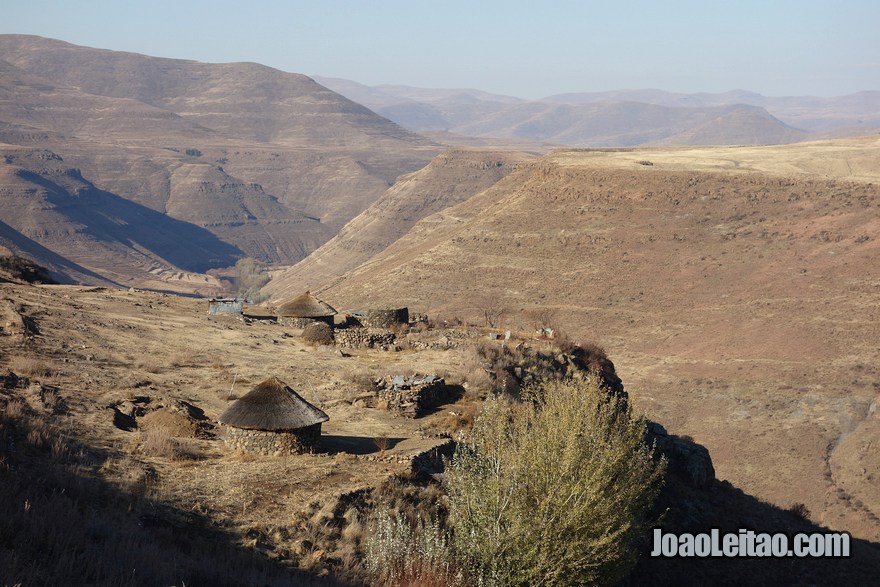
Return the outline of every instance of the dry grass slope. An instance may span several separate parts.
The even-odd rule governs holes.
[[[550,311],[571,337],[598,340],[614,358],[638,406],[680,434],[688,434],[710,449],[719,476],[784,509],[795,503],[805,503],[814,521],[873,540],[880,538],[876,490],[870,484],[878,473],[867,444],[877,433],[876,400],[880,385],[875,341],[880,335],[876,259],[880,245],[880,143],[875,137],[774,147],[560,150],[519,169],[469,200],[422,219],[408,234],[358,268],[330,282],[319,294],[347,306],[391,303],[481,322],[487,292],[505,313],[503,328],[527,326],[536,312]]]

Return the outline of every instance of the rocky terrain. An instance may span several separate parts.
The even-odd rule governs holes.
[[[324,285],[330,280],[356,268],[403,236],[420,220],[434,213],[461,202],[486,189],[514,170],[517,166],[532,160],[535,156],[518,152],[453,149],[440,154],[421,170],[400,178],[381,198],[345,226],[329,241],[294,267],[285,269],[266,292],[278,297],[295,295],[304,289]]]
[[[413,509],[435,507],[443,497],[434,475],[454,433],[469,427],[490,391],[513,393],[544,374],[559,378],[593,370],[649,418],[649,437],[669,459],[669,477],[656,513],[669,530],[848,531],[855,537],[854,558],[840,561],[641,561],[632,583],[800,582],[868,584],[880,563],[879,368],[880,141],[876,136],[875,92],[828,100],[771,99],[744,93],[684,96],[652,92],[557,96],[533,102],[472,92],[344,86],[399,125],[301,75],[248,63],[208,64],[91,49],[23,35],[0,35],[0,501],[0,582],[49,584],[74,575],[96,584],[218,584],[361,583],[369,513],[380,503]],[[265,320],[266,307],[247,318],[207,315],[206,302],[183,295],[227,292],[230,267],[244,256],[272,266],[272,280],[260,293],[276,302],[309,289],[343,312],[404,306],[431,319],[390,330],[339,334],[336,347],[307,343],[300,331]],[[226,447],[217,417],[237,396],[274,374],[331,416],[316,454],[280,457],[244,454]],[[594,146],[653,144],[642,148],[549,148],[548,143]],[[800,142],[817,134],[865,134],[862,138]],[[438,385],[421,406],[417,388],[427,380]],[[472,148],[441,148],[461,134]],[[433,129],[437,143],[402,128]],[[395,403],[398,380],[412,394]]]
[[[450,434],[469,426],[479,409],[480,398],[501,383],[507,388],[538,378],[598,372],[615,392],[627,394],[612,362],[592,346],[565,352],[529,331],[515,332],[509,342],[487,339],[488,329],[473,326],[423,327],[397,332],[396,350],[305,345],[297,330],[260,320],[207,315],[205,302],[161,293],[113,288],[0,284],[0,478],[5,514],[0,520],[0,582],[49,583],[87,577],[95,584],[209,583],[227,585],[364,584],[364,550],[373,510],[383,504],[404,511],[429,511],[441,500],[442,489],[425,474],[436,471],[451,449]],[[690,438],[652,422],[649,437],[669,459],[669,474],[657,510],[667,531],[699,531],[711,526],[732,530],[745,526],[778,531],[822,531],[824,525],[760,499],[737,484],[716,479],[710,452]],[[226,446],[218,414],[259,382],[274,374],[329,415],[314,454],[273,456],[245,453]],[[713,562],[645,559],[632,577],[633,584],[676,584],[695,578],[718,585],[734,576],[756,582],[837,581],[842,584],[865,584],[880,560],[877,544],[856,538],[851,559],[779,561],[749,558]],[[445,388],[415,415],[389,401],[398,382],[407,390],[426,381]],[[628,386],[630,398],[640,403],[641,390]]]
[[[874,138],[773,147],[606,150],[560,150],[518,168],[485,191],[421,220],[402,238],[358,268],[332,281],[318,294],[348,307],[396,302],[450,320],[457,318],[483,324],[491,318],[502,327],[526,328],[548,323],[575,339],[596,340],[609,351],[637,406],[677,434],[688,435],[710,449],[718,477],[782,508],[803,502],[815,522],[875,541],[880,537],[880,495],[876,490],[877,463],[871,447],[878,428],[876,405],[880,384],[877,369],[877,252],[880,143]],[[282,273],[275,291],[284,292]]]

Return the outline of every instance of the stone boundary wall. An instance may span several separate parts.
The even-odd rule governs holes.
[[[356,459],[370,462],[387,463],[409,464],[412,472],[419,474],[430,475],[444,472],[444,458],[451,458],[455,450],[456,442],[444,435],[447,440],[442,443],[418,453],[409,455],[349,455]]]
[[[455,441],[450,438],[445,442],[419,454],[414,457],[411,462],[411,471],[415,473],[429,476],[445,472],[445,459],[451,459],[455,451],[457,445]]]
[[[226,426],[226,443],[231,449],[260,454],[267,456],[279,456],[287,454],[297,454],[309,452],[315,447],[320,437],[321,423],[298,430],[275,432],[243,429]]]
[[[401,388],[391,386],[378,389],[376,393],[379,399],[387,402],[389,409],[406,417],[415,418],[436,407],[450,400],[450,390],[442,378],[436,378],[430,382]]]
[[[355,328],[334,329],[334,339],[337,346],[350,348],[367,347],[386,347],[394,345],[396,341],[396,336],[392,331],[385,329],[354,327]]]

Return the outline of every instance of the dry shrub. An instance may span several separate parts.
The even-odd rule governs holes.
[[[155,354],[146,354],[139,359],[136,364],[137,368],[153,374],[160,374],[167,366],[167,364]]]
[[[167,430],[157,427],[141,432],[141,450],[146,455],[154,457],[162,457],[174,461],[189,461],[198,460],[201,456],[194,441],[175,438],[169,434]]]
[[[401,511],[393,515],[381,509],[376,518],[373,531],[367,540],[366,559],[367,570],[376,585],[399,586],[446,586],[463,585],[462,575],[457,567],[448,536],[436,515],[418,519],[414,524]]]
[[[313,322],[306,325],[302,332],[302,337],[303,341],[313,346],[330,345],[334,344],[333,329],[329,325],[323,322]]]
[[[380,452],[380,456],[384,456],[385,452],[387,451],[391,444],[390,439],[386,436],[382,435],[373,439],[374,444]]]
[[[27,410],[26,403],[22,400],[10,400],[5,405],[5,409],[3,413],[4,418],[10,421],[20,419],[25,415]]]
[[[591,371],[601,371],[603,364],[609,359],[604,348],[594,343],[588,342],[577,346],[575,352],[581,356],[590,368]]]
[[[356,456],[348,453],[344,451],[334,454],[334,463],[337,465],[345,465],[353,463],[357,460]]]
[[[411,325],[409,331],[415,333],[423,333],[428,331],[431,327],[430,323],[426,320],[424,321],[418,321]]]
[[[404,337],[410,330],[410,326],[406,323],[396,322],[391,325],[390,330],[399,338]]]
[[[525,390],[528,401],[519,404],[502,397],[488,399],[468,438],[459,444],[445,471],[449,503],[449,519],[455,531],[455,549],[464,560],[469,571],[484,584],[565,585],[619,584],[636,563],[634,546],[655,522],[651,508],[665,475],[665,460],[654,459],[653,449],[644,444],[645,422],[633,414],[623,398],[609,397],[598,376],[581,381],[549,382]]]
[[[365,540],[368,534],[368,528],[364,525],[360,512],[355,508],[348,508],[343,515],[343,519],[345,520],[345,524],[342,529],[341,538],[342,543],[350,545],[356,548],[360,546]]]
[[[473,427],[474,422],[481,410],[482,404],[475,402],[462,406],[456,406],[449,415],[446,421],[449,431],[453,433],[469,430]]]
[[[366,369],[360,369],[350,374],[348,378],[349,381],[354,390],[361,393],[372,392],[376,390],[373,373]]]
[[[494,379],[490,376],[488,371],[484,367],[480,366],[469,370],[465,377],[466,386],[466,391],[465,398],[474,399],[484,397],[494,390],[495,384]]]
[[[40,417],[29,418],[27,425],[28,429],[27,438],[28,443],[37,448],[42,449],[51,447],[53,436],[53,430],[46,420]]]
[[[180,351],[175,352],[175,356],[171,366],[175,368],[182,367],[197,367],[201,362],[201,358],[199,353],[192,349],[185,349]]]
[[[804,503],[796,502],[791,505],[787,510],[803,520],[808,521],[810,520],[810,515],[811,513],[809,509]]]
[[[554,331],[558,330],[558,319],[556,309],[541,307],[527,309],[523,313],[525,318],[528,322],[530,327],[537,331],[547,328],[553,329]]]
[[[56,375],[56,371],[46,360],[35,357],[25,356],[16,356],[9,359],[9,367],[15,374],[31,377],[52,377]]]
[[[238,449],[233,453],[233,457],[236,461],[244,463],[252,462],[257,460],[257,456],[255,453]]]

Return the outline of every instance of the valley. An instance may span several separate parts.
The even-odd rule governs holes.
[[[875,91],[834,98],[771,98],[752,93],[686,94],[639,90],[558,95],[531,101],[477,91],[362,85],[335,78],[313,78],[252,63],[206,63],[95,49],[28,35],[0,35],[0,502],[0,584],[58,584],[71,577],[98,584],[368,585],[377,581],[370,550],[383,512],[402,516],[424,535],[426,519],[450,524],[448,459],[480,420],[487,399],[499,396],[525,411],[535,382],[590,381],[644,418],[636,440],[656,444],[652,461],[669,467],[651,517],[669,531],[749,528],[770,532],[848,532],[855,544],[851,560],[640,559],[628,579],[633,584],[797,583],[869,584],[880,563],[880,346],[880,146]],[[236,400],[274,376],[330,418],[305,454],[255,454],[229,442],[232,428],[220,417]],[[209,315],[207,297],[252,297],[242,313]],[[325,315],[284,314],[304,292]],[[433,382],[440,390],[427,408],[406,393]],[[409,317],[375,326],[375,314]]]
[[[875,368],[880,321],[877,303],[878,160],[878,139],[853,139],[847,141],[770,147],[557,151],[522,166],[480,194],[422,219],[406,235],[356,269],[327,281],[318,294],[351,307],[397,301],[439,318],[483,324],[487,310],[498,315],[500,328],[529,329],[544,319],[576,341],[593,340],[606,348],[640,409],[677,433],[689,435],[710,449],[718,475],[781,507],[804,502],[818,521],[876,541],[879,535],[877,492],[868,488],[877,466],[870,447],[878,426],[874,409],[880,384]],[[266,288],[275,298],[291,294],[299,277],[289,282],[282,271]],[[840,446],[858,447],[844,468],[834,469]],[[344,230],[337,247],[359,236]]]

